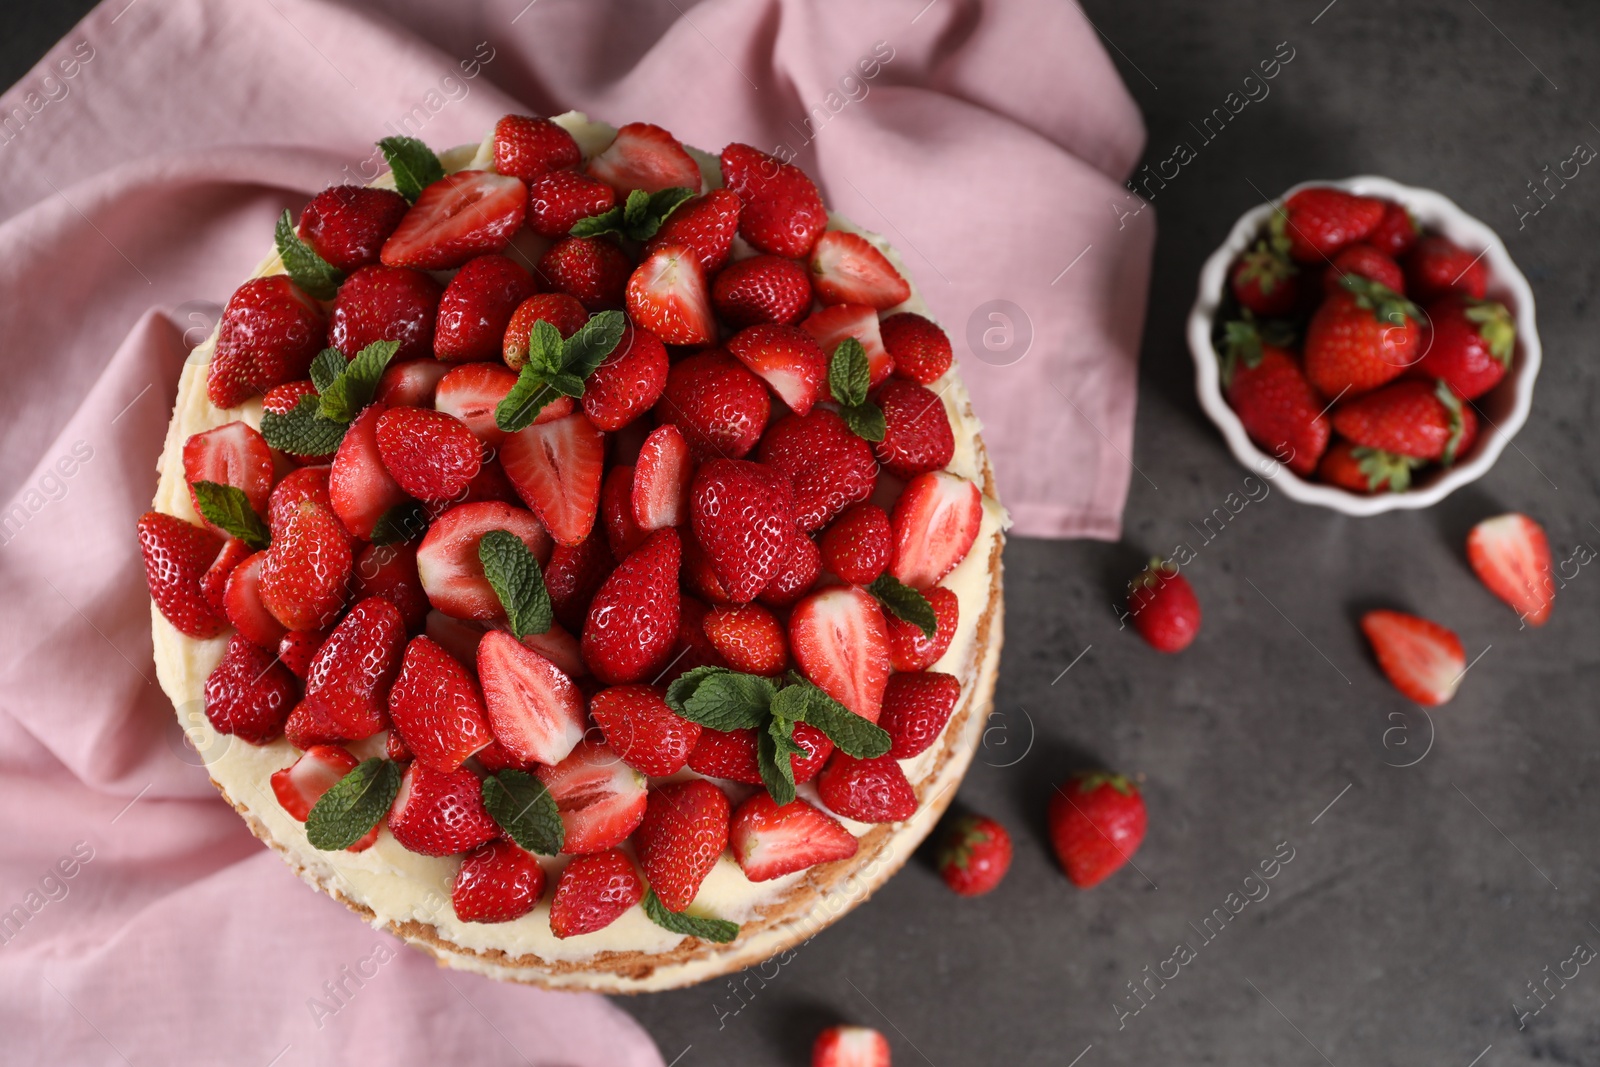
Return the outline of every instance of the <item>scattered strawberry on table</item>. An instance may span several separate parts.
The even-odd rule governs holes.
[[[1101,772],[1080,774],[1057,786],[1050,799],[1047,812],[1049,835],[1056,856],[1068,878],[1081,889],[1099,884],[1127,863],[1144,838],[1147,821],[1146,807],[1138,787],[1125,776]]]
[[[842,1025],[826,1028],[816,1038],[812,1052],[812,1067],[891,1067],[889,1041],[878,1031],[867,1027]]]
[[[977,815],[963,815],[952,820],[945,829],[938,845],[936,860],[941,879],[958,895],[969,897],[983,895],[995,889],[1005,876],[1011,863],[1013,848],[1010,836],[1003,826],[991,818]]]
[[[1201,608],[1190,584],[1175,566],[1157,557],[1129,583],[1128,611],[1135,629],[1148,644],[1162,652],[1173,653],[1181,651],[1191,643],[1198,634],[1201,622]]]

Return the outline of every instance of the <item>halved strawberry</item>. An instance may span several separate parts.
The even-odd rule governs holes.
[[[448,501],[462,496],[479,472],[482,460],[482,445],[465,423],[446,412],[421,408],[393,408],[380,415],[375,427],[375,435],[383,465],[407,493],[427,501]]]
[[[523,301],[537,292],[537,285],[530,273],[520,264],[505,255],[489,254],[472,259],[460,269],[444,290],[438,308],[434,341],[434,354],[438,359],[451,362],[493,360],[499,357],[504,333],[514,311]]]
[[[296,696],[295,680],[283,665],[276,662],[273,653],[257,646],[241,635],[236,634],[228,639],[224,655],[207,678],[203,692],[204,712],[217,733],[236,736],[251,744],[262,745],[274,739],[282,729]]]
[[[582,399],[583,412],[595,426],[606,432],[619,430],[641,416],[655,404],[665,386],[669,369],[668,355],[660,340],[646,330],[630,325],[626,326],[616,347],[586,381]]]
[[[666,386],[656,410],[659,421],[679,426],[693,451],[698,457],[742,458],[755,447],[767,425],[771,407],[768,391],[760,379],[725,350],[712,349],[684,358],[671,366]]]
[[[649,254],[666,245],[682,245],[692,248],[697,254],[708,277],[715,275],[727,264],[733,239],[738,229],[741,206],[740,198],[728,189],[711,189],[703,195],[685,202],[673,211],[645,246],[645,253]]]
[[[686,246],[668,245],[659,248],[647,256],[629,277],[626,288],[626,306],[631,318],[666,343],[676,345],[706,345],[716,340],[717,331],[704,271],[695,252]]]
[[[439,516],[432,524],[417,550],[417,567],[423,588],[435,609],[457,618],[490,620],[504,617],[504,609],[484,574],[479,554],[479,543],[490,530],[507,530],[522,540],[541,564],[549,558],[551,546],[548,533],[531,512],[493,500],[460,504]]]
[[[425,188],[383,246],[380,259],[385,265],[430,270],[457,268],[475,256],[502,251],[524,220],[527,207],[527,190],[520,179],[487,171],[463,171],[448,175]]]
[[[749,243],[764,252],[794,258],[805,257],[827,224],[827,213],[815,184],[801,169],[745,144],[731,143],[721,152],[720,163],[725,185],[740,197],[744,204],[740,221],[740,232]]]
[[[890,755],[867,759],[857,759],[838,751],[824,770],[818,781],[818,794],[829,809],[847,818],[866,823],[888,823],[902,821],[911,817],[918,807],[917,797],[898,760]]]
[[[559,876],[550,910],[550,926],[554,936],[561,939],[595,932],[608,926],[644,898],[645,886],[627,855],[619,850],[612,849],[594,855],[580,857],[567,864]]]
[[[403,544],[367,545],[357,555],[354,566],[357,596],[362,599],[373,596],[383,597],[396,606],[408,631],[420,629],[431,606],[421,583],[417,562],[417,548],[411,544]]]
[[[678,533],[670,528],[653,532],[645,543],[620,563],[605,580],[591,602],[582,635],[582,654],[599,681],[612,685],[647,680],[666,667],[679,631],[679,598],[678,589],[681,549]]]
[[[840,343],[848,337],[855,337],[862,345],[868,360],[870,385],[875,388],[891,375],[895,366],[882,340],[880,324],[876,310],[868,306],[856,304],[836,304],[819,309],[800,324],[801,328],[815,338],[825,353],[831,357]]]
[[[434,401],[436,409],[451,415],[463,422],[481,442],[496,446],[505,439],[507,433],[499,429],[495,421],[495,409],[517,382],[517,373],[499,363],[472,363],[451,369],[439,382]],[[541,419],[555,405],[549,405],[539,414]]]
[[[706,552],[724,589],[733,603],[746,603],[759,594],[780,569],[796,526],[793,493],[789,477],[772,467],[750,461],[715,459],[700,465],[691,488],[690,514],[696,539]]]
[[[411,499],[383,463],[376,433],[377,423],[388,409],[383,404],[373,403],[363,410],[349,426],[335,456],[328,478],[328,494],[332,510],[349,533],[363,540],[370,539],[379,521],[393,508],[406,503]]]
[[[545,633],[525,635],[521,640],[524,646],[548,660],[556,668],[572,679],[580,679],[588,675],[588,667],[582,658],[579,640],[558,623],[553,623]],[[501,622],[490,623],[490,629],[499,630],[505,628]]]
[[[809,263],[817,296],[824,305],[859,304],[883,310],[904,302],[912,295],[909,285],[881,251],[859,234],[840,231],[828,231],[819,236],[810,254]]]
[[[437,309],[443,292],[441,285],[431,276],[419,270],[379,265],[364,267],[354,273],[340,286],[329,321],[326,342],[351,360],[366,346],[381,339],[400,342],[392,361],[397,363],[432,358]]]
[[[581,543],[591,530],[598,510],[604,454],[604,434],[581,413],[576,413],[545,423],[536,423],[507,437],[502,444],[501,464],[521,497],[528,503],[558,543],[569,545]]]
[[[306,701],[316,703],[321,714],[335,724],[339,737],[351,741],[369,738],[387,725],[385,711],[391,684],[400,665],[406,638],[405,623],[397,607],[382,597],[370,597],[358,603],[332,631],[311,662],[305,686]]]
[[[1536,521],[1521,513],[1508,513],[1478,522],[1467,538],[1467,555],[1473,570],[1488,589],[1510,606],[1529,624],[1540,627],[1549,617],[1555,592],[1548,541],[1544,530]]]
[[[721,606],[713,608],[706,616],[702,624],[703,631],[712,645],[732,669],[746,673],[774,676],[782,672],[788,661],[788,649],[783,625],[769,609],[754,603],[740,606]]]
[[[848,506],[870,498],[876,488],[879,468],[869,443],[852,432],[838,414],[822,406],[804,416],[790,415],[778,421],[762,441],[759,460],[789,475],[794,487],[797,521],[801,529],[810,532],[828,524]]]
[[[327,745],[314,745],[305,751],[295,762],[271,775],[270,784],[281,807],[297,821],[305,822],[311,809],[326,792],[358,765],[358,760],[342,747]],[[351,852],[361,852],[376,842],[379,829],[375,824],[370,831],[345,850]]]
[[[1426,706],[1445,704],[1454,694],[1466,668],[1466,659],[1460,639],[1450,630],[1429,620],[1396,611],[1376,610],[1365,613],[1360,626],[1372,646],[1381,668],[1397,689],[1409,699]]]
[[[794,657],[805,677],[857,715],[876,723],[881,713],[884,692],[891,673],[889,642],[882,609],[870,594],[856,587],[835,587],[810,594],[795,607],[789,619],[789,644]]]
[[[427,636],[414,637],[406,647],[399,673],[389,690],[388,708],[391,721],[418,762],[440,772],[454,772],[467,758],[494,739],[485,719],[485,710],[476,679],[456,658]]]
[[[959,597],[951,590],[939,585],[921,591],[935,612],[937,623],[935,635],[929,639],[916,625],[886,614],[891,650],[891,662],[894,669],[901,672],[921,671],[930,667],[942,657],[950,645],[959,621]]]
[[[603,688],[590,699],[590,712],[609,746],[619,753],[623,760],[642,773],[654,777],[667,777],[682,770],[702,731],[701,726],[674,713],[663,698],[664,689],[658,686],[633,684]]]
[[[528,228],[539,235],[552,238],[564,238],[579,220],[606,212],[616,205],[616,194],[610,186],[589,176],[571,171],[559,170],[544,175],[529,182]]]
[[[234,487],[244,492],[252,508],[261,516],[265,516],[274,473],[272,451],[258,430],[243,421],[234,421],[190,436],[185,442],[182,455],[185,479],[189,483],[196,514],[200,514],[198,499],[192,486],[195,482],[206,481]],[[201,521],[213,532],[226,535],[202,516]]]
[[[477,649],[488,628],[485,623],[455,618],[442,612],[435,610],[429,612],[425,620],[424,631],[427,636],[467,668],[475,672]]]
[[[729,840],[734,857],[750,882],[763,882],[823,863],[849,858],[857,852],[858,840],[839,822],[804,800],[797,799],[785,805],[777,805],[766,792],[758,792],[742,803],[733,814]]]
[[[305,378],[312,359],[322,347],[328,324],[321,306],[283,274],[246,281],[229,299],[221,317],[207,379],[207,395],[215,406],[226,409],[238,406],[250,396],[267,391],[280,384]]]
[[[583,740],[564,760],[553,766],[540,766],[535,772],[557,803],[565,831],[564,853],[578,855],[600,852],[612,848],[628,838],[643,818],[647,802],[647,779],[626,764],[608,745]]]
[[[615,558],[624,558],[643,543],[650,533],[641,528],[634,519],[631,500],[634,474],[634,467],[627,465],[612,466],[606,476],[601,495],[601,511],[608,547]]]
[[[689,518],[689,490],[695,467],[686,439],[675,425],[665,424],[654,429],[645,440],[634,468],[630,503],[635,521],[642,530],[649,531],[684,524]]]
[[[901,582],[919,589],[934,585],[964,559],[975,542],[983,516],[982,494],[974,483],[946,471],[935,471],[920,475],[909,482],[895,504],[892,516],[896,551],[889,571]]]
[[[815,403],[826,396],[828,357],[810,334],[796,327],[769,324],[746,327],[726,342],[727,350],[767,383],[792,411],[799,415],[806,415]]]
[[[210,565],[200,577],[199,584],[201,593],[206,603],[219,615],[226,615],[225,598],[226,584],[233,571],[254,553],[254,549],[240,539],[228,538]]]
[[[884,693],[883,712],[879,723],[891,736],[890,756],[902,760],[914,758],[929,748],[943,731],[953,713],[961,692],[960,680],[953,675],[937,672],[919,671],[892,675]]]
[[[329,264],[346,273],[377,262],[382,245],[399,224],[409,207],[404,197],[392,190],[345,184],[326,188],[311,199],[301,214],[296,232]]]
[[[589,315],[584,306],[576,297],[564,292],[535,294],[518,306],[506,328],[502,345],[502,357],[507,366],[516,372],[526,363],[530,335],[535,322],[546,321],[553,325],[564,339],[572,336],[587,323]]]
[[[388,406],[430,407],[434,405],[436,389],[451,367],[438,359],[425,357],[390,364],[381,379],[373,398],[375,402]]]
[[[804,265],[794,260],[772,255],[757,255],[730,263],[716,275],[712,286],[711,299],[717,312],[731,327],[740,328],[763,323],[795,325],[805,318],[814,303],[810,277]]]
[[[679,141],[662,127],[635,121],[620,127],[614,140],[605,150],[589,161],[587,168],[589,174],[607,183],[623,196],[636,189],[651,193],[673,187],[686,187],[698,193],[702,183],[702,176],[698,166]]]
[[[452,906],[457,918],[465,922],[491,923],[512,921],[532,911],[544,893],[545,874],[537,859],[510,841],[502,839],[479,847],[466,856],[459,867],[451,894]]]
[[[820,1032],[813,1046],[812,1067],[890,1067],[890,1048],[886,1038],[879,1032],[870,1028],[857,1026],[834,1026]]]
[[[290,672],[303,681],[309,673],[310,664],[325,636],[317,631],[286,631],[280,640],[277,651],[279,660]]]
[[[261,566],[259,585],[260,602],[289,630],[316,630],[330,627],[342,609],[348,594],[354,560],[347,533],[332,511],[308,500],[298,505],[298,512],[287,524],[281,537],[274,539]]]
[[[553,290],[573,296],[589,311],[622,307],[633,263],[615,242],[606,237],[566,237],[556,242],[538,260],[537,271]]]
[[[527,182],[547,173],[575,166],[582,161],[582,153],[571,133],[548,118],[508,114],[498,120],[494,129],[493,146],[494,169],[499,173],[512,176]]]
[[[267,557],[267,552],[261,551],[254,554],[235,567],[229,576],[223,593],[223,609],[229,620],[242,635],[261,648],[274,649],[288,629],[266,607],[261,598],[260,589],[261,568]]]
[[[682,782],[662,784],[650,790],[643,819],[634,834],[633,844],[649,884],[668,911],[681,912],[690,905],[729,841],[730,803],[720,788],[702,778]]]
[[[481,796],[481,782],[476,774],[466,769],[443,771],[435,768],[419,757],[405,769],[399,790],[388,814],[388,826],[395,839],[409,851],[428,856],[447,856],[468,852],[499,837],[500,829],[484,806]]]
[[[596,529],[584,541],[575,546],[556,545],[552,550],[544,576],[556,618],[569,630],[576,632],[582,629],[590,603],[606,577],[615,566],[615,561],[605,542],[603,531]]]
[[[529,648],[505,631],[493,630],[485,634],[477,649],[477,667],[490,727],[496,741],[516,759],[554,765],[566,757],[583,737],[586,725],[583,697],[569,677],[548,659]]]

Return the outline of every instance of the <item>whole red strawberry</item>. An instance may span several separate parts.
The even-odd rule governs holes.
[[[306,699],[320,705],[319,710],[337,725],[340,738],[354,741],[374,735],[387,724],[386,708],[389,689],[398,669],[407,634],[398,608],[382,597],[372,597],[359,602],[331,632],[310,663],[306,677]]]
[[[888,755],[867,759],[857,759],[837,751],[819,778],[818,789],[822,801],[835,813],[860,822],[877,823],[899,822],[912,817],[918,806],[917,797],[897,759]]]
[[[882,343],[893,363],[895,375],[923,385],[931,384],[947,372],[953,361],[953,350],[949,337],[937,324],[914,312],[901,312],[884,318],[880,324]]]
[[[896,759],[911,759],[925,751],[938,739],[952,715],[961,693],[960,680],[953,675],[927,671],[891,674],[883,698],[883,709],[878,723],[891,737],[889,755]]]
[[[824,565],[844,581],[857,585],[869,585],[884,573],[891,561],[893,548],[893,534],[889,516],[881,507],[870,503],[852,505],[823,533],[820,545]]]
[[[680,205],[665,221],[655,235],[645,244],[645,254],[649,255],[668,245],[686,246],[696,252],[707,278],[716,275],[727,264],[733,238],[737,234],[742,205],[738,195],[727,189],[713,189]]]
[[[225,409],[235,407],[251,396],[290,381],[306,378],[311,360],[321,348],[328,323],[319,304],[282,274],[250,280],[233,293],[223,311],[207,378],[208,397],[215,406]]]
[[[675,528],[653,532],[645,543],[620,563],[603,582],[590,605],[581,640],[583,658],[599,681],[613,685],[649,680],[667,665],[679,631],[678,579],[682,546]]]
[[[1177,568],[1156,557],[1130,584],[1129,611],[1136,630],[1153,647],[1162,652],[1175,653],[1187,647],[1197,635],[1201,624],[1201,608],[1191,586]]]
[[[1440,235],[1429,235],[1420,239],[1405,259],[1405,270],[1411,294],[1417,300],[1428,303],[1449,293],[1457,293],[1475,300],[1481,300],[1486,296],[1488,273],[1482,255],[1471,252]]]
[[[330,509],[309,501],[298,504],[297,513],[286,523],[282,536],[273,540],[260,571],[260,599],[278,621],[291,630],[327,629],[336,619],[346,600],[354,561],[347,532]]]
[[[884,414],[887,429],[883,439],[874,445],[874,452],[887,471],[908,481],[920,474],[941,469],[949,463],[954,453],[954,436],[944,404],[939,395],[921,385],[899,378],[891,378],[878,388],[873,398]]]
[[[588,709],[607,743],[626,762],[640,772],[655,777],[667,777],[683,769],[702,732],[701,726],[674,713],[663,699],[663,687],[634,684],[609,687],[593,694]]]
[[[1288,242],[1290,255],[1298,262],[1319,263],[1348,245],[1365,238],[1377,227],[1386,210],[1385,202],[1374,198],[1355,195],[1328,187],[1312,187],[1301,190],[1290,196],[1272,222],[1273,230]]]
[[[1341,282],[1343,290],[1328,297],[1314,314],[1307,329],[1304,352],[1305,374],[1313,386],[1330,399],[1367,392],[1401,375],[1421,357],[1420,308],[1386,287],[1356,275],[1346,275]]]
[[[224,655],[208,677],[204,689],[204,705],[207,718],[219,733],[233,735],[252,744],[264,744],[274,739],[281,731],[295,701],[297,687],[289,671],[275,659],[274,654],[255,645],[236,633],[228,642]]]
[[[938,585],[921,591],[934,610],[937,622],[935,635],[927,637],[919,627],[889,614],[886,621],[890,644],[891,662],[894,670],[904,672],[925,670],[938,661],[950,646],[959,620],[959,597],[950,589]]]
[[[1431,340],[1424,343],[1425,352],[1417,366],[1417,372],[1428,377],[1441,379],[1462,399],[1473,400],[1493,389],[1504,377],[1510,366],[1516,339],[1515,327],[1508,310],[1501,303],[1476,301],[1458,294],[1450,294],[1428,305],[1427,312]]]
[[[201,581],[223,548],[223,538],[174,516],[152,511],[142,516],[137,525],[139,544],[145,566],[150,594],[163,616],[183,635],[200,639],[215,637],[224,631],[228,625],[221,612],[208,601],[202,590]]]
[[[778,421],[760,444],[759,460],[789,475],[794,486],[796,520],[802,530],[811,531],[823,527],[850,505],[870,498],[877,484],[878,466],[869,443],[851,432],[839,414],[825,408],[816,408],[805,416],[789,415]]]
[[[804,172],[748,145],[731,142],[721,153],[720,162],[725,185],[740,197],[744,204],[739,229],[742,236],[760,251],[796,259],[806,256],[827,224],[827,212],[815,185]]]
[[[501,839],[479,847],[463,858],[452,891],[452,905],[457,917],[464,922],[490,923],[511,921],[532,911],[545,891],[545,875],[537,859],[511,842]]]
[[[1253,440],[1300,476],[1310,475],[1328,444],[1331,426],[1322,411],[1327,405],[1307,381],[1296,358],[1288,350],[1263,342],[1253,324],[1235,321],[1226,325],[1227,349],[1222,373],[1225,395]]]
[[[573,859],[563,870],[558,880],[550,911],[551,932],[559,939],[595,932],[609,925],[644,898],[645,886],[627,855],[617,848]]]
[[[665,387],[669,371],[668,355],[662,342],[647,331],[630,325],[626,326],[616,347],[586,381],[582,402],[585,415],[601,430],[609,432],[618,430],[641,416],[655,404]]]
[[[538,290],[535,281],[523,266],[507,256],[491,253],[466,262],[445,288],[438,307],[433,346],[438,359],[454,362],[495,360],[500,356],[504,333],[516,308]]]
[[[644,816],[632,839],[648,883],[668,910],[679,913],[687,908],[727,845],[731,812],[727,797],[717,786],[703,779],[660,785],[651,789]]]
[[[493,141],[494,166],[496,171],[528,182],[550,172],[577,166],[583,157],[576,141],[567,130],[546,118],[520,115],[505,115],[496,123]]]
[[[497,838],[501,830],[483,805],[481,781],[475,773],[465,768],[446,772],[434,768],[419,758],[406,767],[399,791],[388,815],[388,826],[397,841],[409,851],[428,856],[446,856],[469,852]]]
[[[551,246],[538,261],[538,272],[554,290],[572,295],[589,311],[623,307],[624,292],[634,265],[613,241],[600,237],[566,237]]]
[[[332,266],[346,273],[378,262],[380,250],[406,213],[409,205],[403,196],[392,190],[346,184],[327,188],[315,196],[301,213],[297,234],[319,255]]]
[[[389,690],[388,705],[390,720],[417,761],[439,772],[454,772],[469,756],[492,741],[478,681],[450,653],[429,637],[417,636],[407,645],[399,673]]]
[[[1290,314],[1297,308],[1300,298],[1301,275],[1298,268],[1285,256],[1269,247],[1267,241],[1259,241],[1255,247],[1236,260],[1229,274],[1230,287],[1238,303],[1261,317],[1276,317]]]
[[[564,238],[579,220],[606,212],[616,205],[616,193],[610,186],[592,177],[572,171],[561,170],[546,174],[529,182],[529,205],[527,219],[529,228],[539,235],[552,238]]]
[[[758,600],[771,607],[780,608],[793,606],[811,590],[820,577],[822,568],[820,551],[812,539],[796,529],[788,539],[784,559],[778,571],[758,596]]]
[[[715,348],[680,360],[671,367],[657,414],[661,421],[678,425],[696,456],[740,459],[753,449],[765,430],[770,412],[769,394],[761,379],[726,351]]]
[[[1459,400],[1445,384],[1406,379],[1340,405],[1333,414],[1334,428],[1353,444],[1449,465],[1469,447],[1476,437],[1477,419],[1473,409]]]
[[[1386,201],[1384,214],[1377,226],[1365,240],[1380,251],[1393,258],[1401,257],[1414,245],[1418,237],[1418,230],[1414,219],[1403,205]]]
[[[1409,488],[1413,471],[1422,461],[1382,450],[1353,445],[1350,441],[1341,439],[1335,441],[1323,456],[1316,473],[1319,480],[1359,493],[1390,491],[1399,492]]]
[[[691,487],[691,518],[696,539],[706,552],[724,589],[734,604],[751,601],[777,573],[784,560],[795,523],[794,499],[789,476],[769,466],[751,461],[715,459],[700,465]]]
[[[940,875],[947,885],[960,896],[971,897],[983,895],[996,888],[1008,872],[1013,852],[1010,835],[1001,824],[985,816],[967,815],[956,818],[949,823],[939,843],[936,861]]]
[[[563,339],[570,338],[588,322],[588,313],[577,299],[566,293],[543,293],[529,297],[516,308],[506,328],[502,344],[502,359],[513,370],[519,370],[526,363],[531,331],[536,322],[545,321],[556,327]]]
[[[443,412],[417,408],[390,408],[380,416],[376,425],[377,444],[384,466],[406,492],[422,500],[447,501],[461,497],[481,468],[482,448],[478,440],[461,420]]]
[[[351,360],[361,349],[378,340],[393,340],[400,343],[391,363],[432,357],[437,312],[443,291],[437,280],[422,271],[374,264],[354,272],[340,287],[329,323],[327,342]],[[305,377],[304,372],[292,377]]]
[[[1367,243],[1362,242],[1348,246],[1336,255],[1323,275],[1324,292],[1331,294],[1341,289],[1344,276],[1352,274],[1378,283],[1399,294],[1405,294],[1405,280],[1400,266],[1388,255]]]
[[[745,673],[773,676],[781,673],[788,661],[788,650],[784,627],[773,612],[757,603],[738,606],[719,606],[710,610],[702,621],[702,630],[711,644],[733,670]]]
[[[1056,787],[1048,806],[1049,833],[1055,854],[1069,879],[1080,888],[1091,888],[1126,864],[1145,837],[1147,815],[1144,802],[1138,788],[1124,776],[1105,773],[1081,774]]]
[[[772,255],[758,255],[730,264],[716,275],[711,294],[713,306],[724,321],[737,328],[764,323],[795,325],[807,316],[812,304],[812,286],[805,266],[794,260]]]

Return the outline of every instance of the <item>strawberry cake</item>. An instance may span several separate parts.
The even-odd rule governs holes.
[[[572,113],[551,119],[507,115],[482,143],[438,153],[407,137],[382,141],[391,171],[370,187],[332,186],[277,224],[276,250],[228,301],[217,330],[183,370],[152,509],[137,525],[153,603],[154,654],[160,680],[221,794],[303,879],[450,967],[546,986],[629,992],[676,987],[749,966],[795,947],[874,892],[932,829],[973,756],[991,705],[1002,635],[1001,555],[1006,519],[950,347],[890,247],[827,210],[801,170],[737,142],[712,157],[643,122],[614,129]]]

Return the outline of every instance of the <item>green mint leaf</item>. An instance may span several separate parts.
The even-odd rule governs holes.
[[[864,349],[859,340],[853,337],[847,337],[834,349],[829,368],[829,385],[833,398],[840,404],[847,408],[865,404],[870,386],[870,366]]]
[[[805,686],[789,685],[778,692],[771,702],[770,711],[774,721],[783,720],[792,723],[804,721],[808,698]]]
[[[305,824],[309,843],[321,851],[334,851],[346,848],[358,841],[386,816],[399,790],[402,776],[398,764],[385,759],[371,758],[357,765],[318,800],[309,813]]]
[[[517,382],[495,408],[495,419],[498,429],[508,433],[517,432],[532,424],[544,407],[556,399],[559,394],[551,386],[547,376],[529,363],[522,366]]]
[[[931,639],[936,635],[938,623],[937,616],[931,604],[921,592],[902,583],[891,574],[885,573],[867,587],[867,591],[896,617],[918,627],[925,638]]]
[[[611,310],[593,314],[580,329],[562,343],[562,369],[582,379],[589,377],[618,346],[626,327],[626,319],[620,311]]]
[[[399,341],[383,340],[370,343],[359,351],[340,375],[321,391],[319,411],[324,417],[339,422],[349,423],[370,403],[385,369],[399,347]]]
[[[649,216],[656,221],[656,230],[680,206],[697,195],[693,189],[686,187],[669,187],[650,194],[649,203]],[[653,231],[645,239],[654,235]]]
[[[614,234],[639,242],[647,241],[655,235],[668,217],[682,204],[696,195],[694,190],[684,187],[672,187],[648,194],[641,190],[632,190],[624,203],[599,214],[579,220],[568,230],[571,235],[582,237],[592,237]]]
[[[507,530],[490,530],[480,540],[478,553],[485,575],[506,613],[511,633],[519,640],[528,635],[547,633],[553,622],[553,608],[538,561],[522,540]]]
[[[553,375],[561,372],[565,367],[564,342],[557,328],[550,322],[540,319],[533,324],[530,333],[528,353],[526,364],[533,366],[546,375]]]
[[[624,208],[614,207],[602,213],[578,220],[568,231],[572,236],[583,237],[593,237],[614,232],[621,232],[624,220]]]
[[[853,433],[867,441],[875,443],[883,441],[887,431],[886,420],[881,409],[875,403],[867,402],[862,404],[842,407],[840,413],[847,426]]]
[[[343,439],[347,425],[323,417],[320,413],[320,399],[309,395],[301,398],[294,408],[283,414],[263,412],[260,429],[269,446],[283,452],[299,456],[316,457],[328,455],[336,450]]]
[[[805,752],[792,738],[794,722],[774,716],[757,736],[758,767],[762,782],[774,802],[782,807],[795,799],[796,791],[792,765],[792,755]]]
[[[740,933],[740,925],[727,920],[676,913],[667,909],[652,890],[647,890],[641,904],[646,914],[654,923],[671,932],[712,942],[725,943],[734,940]]]
[[[770,703],[778,690],[769,679],[754,675],[737,673],[725,668],[697,668],[676,680],[668,689],[667,702],[679,715],[712,729],[724,731],[761,726],[767,719]]]
[[[730,668],[715,666],[700,666],[685,672],[668,684],[664,699],[676,714],[683,715],[684,703],[696,690],[700,684],[708,678],[719,674],[730,673]]]
[[[840,750],[855,758],[872,758],[886,754],[891,746],[891,739],[886,731],[846,708],[821,689],[808,682],[801,681],[807,688],[807,703],[805,721],[819,729],[831,739]]]
[[[482,800],[491,817],[520,848],[543,855],[557,855],[564,845],[564,828],[556,802],[543,783],[529,773],[508,768],[485,778],[481,787]]]
[[[548,381],[548,386],[558,394],[576,399],[581,397],[584,392],[584,380],[573,373],[562,372],[550,377]]]
[[[640,189],[634,189],[628,194],[623,209],[623,223],[625,231],[631,231],[643,223],[650,206],[650,194]]]
[[[348,362],[339,350],[329,347],[319,352],[310,365],[309,375],[318,395],[325,393],[348,367]]]
[[[270,533],[266,525],[253,509],[246,494],[236,487],[209,481],[198,481],[190,483],[201,515],[209,522],[257,550],[266,548],[270,540]]]
[[[393,174],[397,190],[409,201],[415,202],[425,187],[445,177],[443,168],[437,156],[419,139],[396,136],[385,138],[378,143]]]
[[[285,210],[275,228],[276,247],[286,272],[294,284],[317,300],[332,300],[344,278],[343,273],[326,261],[297,235],[289,211]]]
[[[429,524],[429,515],[424,505],[420,501],[410,500],[391,507],[380,516],[368,540],[375,545],[390,545],[411,541],[425,533]]]

